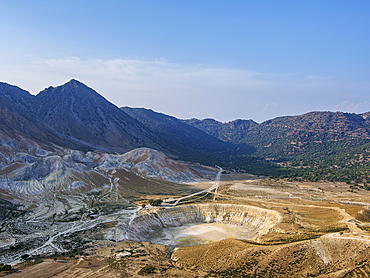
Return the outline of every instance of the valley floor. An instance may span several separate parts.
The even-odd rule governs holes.
[[[107,211],[92,217],[53,223],[46,228],[39,223],[14,222],[12,227],[2,226],[2,253],[7,253],[7,259],[18,250],[8,250],[14,236],[18,240],[20,231],[31,230],[33,235],[40,235],[29,242],[28,254],[32,257],[15,266],[11,272],[1,272],[8,277],[147,277],[370,277],[370,192],[363,189],[355,192],[345,183],[320,183],[276,181],[265,178],[234,173],[223,174],[216,194],[208,192],[184,200],[178,205],[206,203],[250,205],[279,212],[281,220],[266,233],[255,238],[251,241],[230,238],[201,245],[177,248],[172,252],[167,246],[144,242],[134,242],[125,239],[125,232],[136,210],[118,209],[113,212]],[[203,191],[212,186],[212,182],[205,182],[190,185]],[[138,215],[153,212],[156,208],[148,206],[137,211]],[[34,251],[46,246],[52,247],[48,256]],[[10,263],[5,258],[3,254],[1,262]],[[141,199],[135,202],[139,205],[145,200]],[[162,197],[153,193],[152,198]]]

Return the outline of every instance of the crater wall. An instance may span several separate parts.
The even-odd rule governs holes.
[[[280,221],[280,216],[278,212],[271,210],[264,209],[252,206],[227,204],[199,204],[195,205],[188,205],[158,210],[158,211],[137,216],[131,223],[127,230],[126,239],[138,241],[149,241],[155,237],[168,227],[175,227],[193,223],[220,223],[241,226],[245,231],[247,238],[253,239],[268,232],[270,228]]]

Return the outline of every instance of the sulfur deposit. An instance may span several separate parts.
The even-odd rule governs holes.
[[[278,212],[251,206],[243,205],[219,204],[198,204],[196,205],[189,205],[163,209],[146,214],[142,214],[133,219],[127,231],[127,238],[136,241],[150,241],[162,233],[166,228],[177,227],[192,223],[218,223],[236,226],[240,227],[243,231],[245,239],[258,240],[258,237],[268,232],[274,225],[280,221],[280,216]]]

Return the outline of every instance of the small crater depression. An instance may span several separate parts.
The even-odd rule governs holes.
[[[199,204],[197,205],[188,205],[170,208],[162,209],[155,212],[139,215],[133,220],[127,231],[127,238],[131,240],[140,241],[148,241],[156,243],[182,247],[203,244],[229,238],[245,239],[258,242],[258,238],[269,231],[274,225],[280,221],[280,216],[278,212],[247,205],[215,204]]]

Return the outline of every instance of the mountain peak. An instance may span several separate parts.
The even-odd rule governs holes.
[[[96,91],[77,80],[72,79],[66,83],[57,87],[50,87],[39,93],[36,97],[34,103],[34,107],[35,115],[50,127],[67,137],[71,137],[84,142],[90,145],[121,151],[126,151],[135,148],[145,146],[155,148],[161,148],[150,138],[155,138],[154,134],[148,135],[149,131],[143,129],[143,127],[135,120],[122,111],[116,106],[108,101]]]
[[[78,92],[85,91],[87,89],[95,92],[94,90],[83,83],[75,79],[72,79],[70,80],[64,84],[56,87],[57,88],[71,88],[74,92]]]
[[[86,85],[79,81],[75,79],[71,79],[71,80],[64,84],[65,85],[71,85],[75,87],[77,87],[82,86],[87,87]]]
[[[36,97],[39,99],[52,97],[58,99],[58,101],[65,101],[69,102],[75,98],[81,98],[85,99],[88,98],[92,99],[106,102],[106,99],[94,90],[83,83],[75,79],[71,79],[71,80],[61,85],[55,87],[51,86],[45,89],[39,93]],[[83,104],[83,100],[82,102],[81,104]]]

